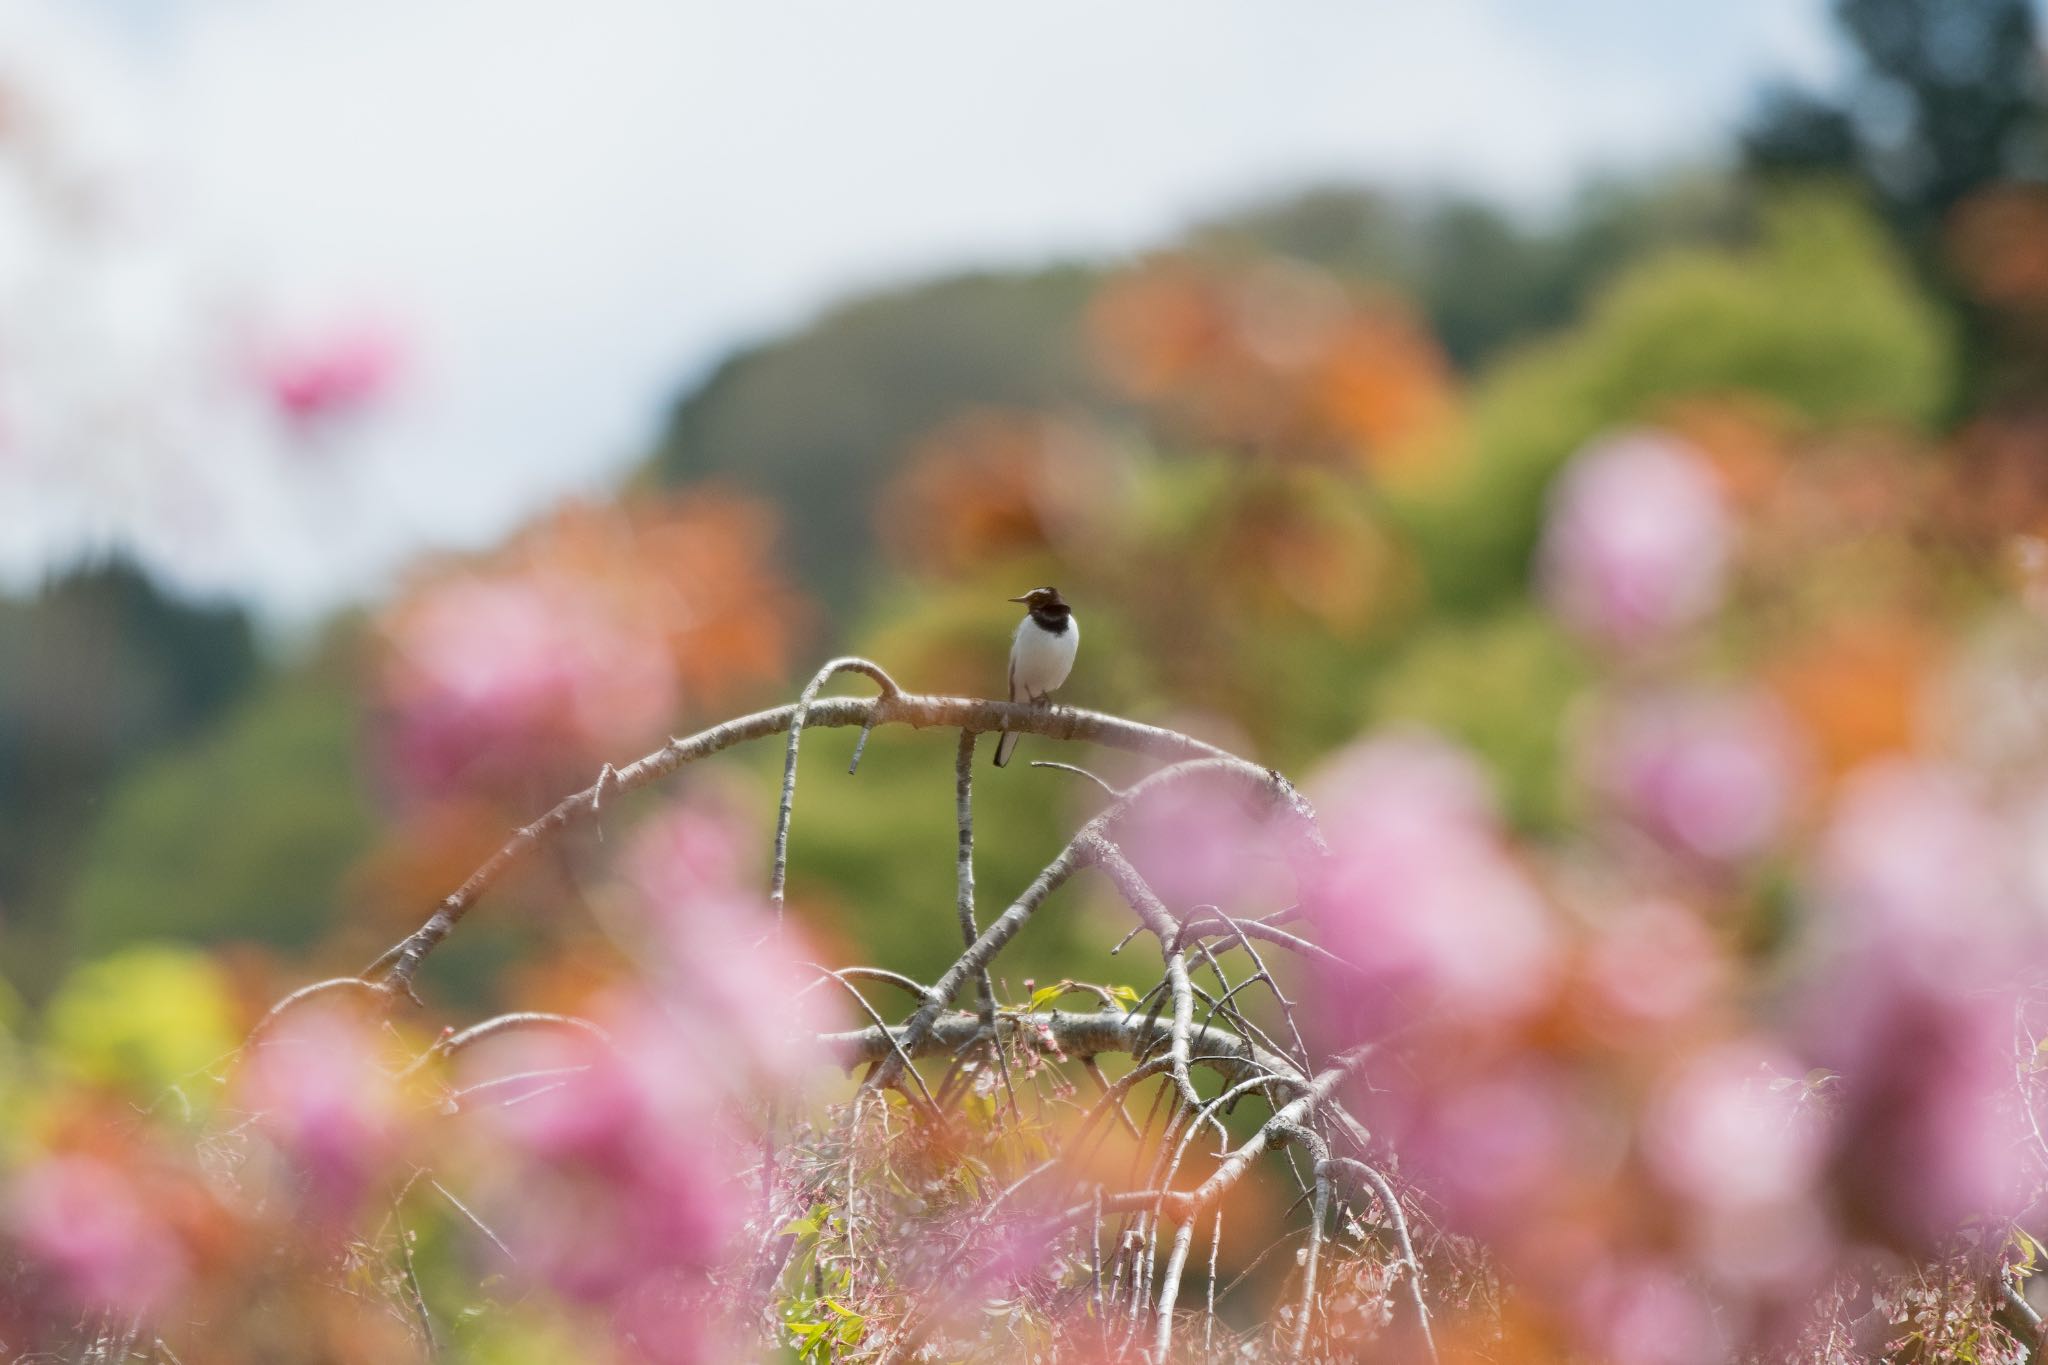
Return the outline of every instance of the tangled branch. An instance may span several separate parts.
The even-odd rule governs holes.
[[[764,1150],[763,1248],[747,1284],[772,1294],[798,1250],[782,1210],[810,1206],[825,1188],[840,1189],[849,1228],[858,1229],[866,1202],[854,1175],[865,1115],[893,1129],[874,1095],[902,1091],[918,1128],[950,1125],[973,1076],[999,1076],[1008,1102],[994,1125],[1047,1136],[1046,1103],[1074,1090],[1060,1075],[1071,1067],[1098,1093],[1051,1155],[980,1205],[953,1255],[931,1263],[901,1247],[900,1265],[878,1272],[875,1348],[882,1359],[907,1358],[941,1329],[947,1305],[988,1285],[977,1242],[1007,1217],[1045,1229],[1047,1254],[1086,1231],[1087,1296],[1094,1349],[1120,1358],[1149,1321],[1152,1360],[1169,1358],[1198,1221],[1213,1223],[1202,1341],[1214,1341],[1223,1199],[1264,1162],[1303,1191],[1308,1213],[1292,1325],[1272,1346],[1297,1359],[1309,1350],[1334,1213],[1377,1205],[1400,1236],[1387,1279],[1405,1278],[1425,1343],[1429,1338],[1421,1268],[1398,1193],[1367,1157],[1367,1134],[1337,1100],[1335,1090],[1365,1062],[1365,1048],[1316,1063],[1293,1016],[1293,1003],[1256,943],[1326,969],[1343,962],[1311,939],[1293,907],[1259,917],[1206,905],[1179,917],[1159,897],[1119,842],[1134,811],[1187,784],[1216,784],[1264,812],[1278,829],[1298,876],[1327,854],[1312,806],[1279,774],[1181,733],[1091,711],[906,693],[875,663],[846,657],[823,666],[795,704],[736,718],[613,768],[521,829],[360,976],[315,983],[282,999],[250,1037],[260,1044],[281,1016],[311,999],[359,995],[385,1006],[411,996],[420,966],[515,865],[571,827],[600,818],[608,798],[647,787],[695,762],[752,740],[787,733],[768,892],[778,913],[785,893],[800,741],[807,728],[858,726],[863,733],[893,724],[957,729],[954,782],[957,834],[955,915],[962,949],[930,985],[881,966],[815,967],[819,984],[852,994],[868,1026],[808,1039],[819,1060],[867,1072],[849,1113],[822,1131],[770,1107]],[[976,916],[972,770],[976,736],[1005,729],[1060,741],[1100,744],[1159,760],[1164,765],[1121,790],[1090,776],[1109,799],[986,927]],[[1088,869],[1098,871],[1157,949],[1160,977],[1146,995],[1120,997],[1095,986],[1101,1007],[1087,1012],[1002,1003],[989,969],[1057,890]],[[403,1069],[407,1077],[501,1032],[561,1030],[609,1045],[597,1026],[567,1016],[521,1013],[448,1032]],[[589,1068],[563,1065],[470,1083],[446,1104],[519,1103]],[[1132,1184],[1118,1188],[1089,1173],[1089,1156],[1112,1131],[1131,1139]],[[912,998],[909,1015],[893,1023],[856,983],[888,983]],[[826,682],[853,671],[880,686],[875,698],[820,697]],[[1267,1117],[1234,1137],[1224,1117],[1247,1097],[1264,1097]],[[1222,959],[1239,951],[1249,960],[1248,974],[1233,982]],[[1263,1025],[1247,1008],[1256,984],[1270,1013]],[[974,1010],[953,1008],[971,981],[978,991]],[[1149,1093],[1150,1113],[1136,1121],[1128,1103]],[[1298,1145],[1313,1155],[1306,1176],[1290,1154]],[[1193,1146],[1207,1133],[1218,1143],[1207,1156]],[[1159,1265],[1162,1232],[1171,1224],[1171,1244]],[[465,1203],[455,1204],[505,1250]],[[1020,1091],[1039,1097],[1028,1115]],[[791,1159],[807,1143],[814,1161]]]

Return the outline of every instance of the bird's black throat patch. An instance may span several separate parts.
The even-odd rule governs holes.
[[[1064,634],[1068,628],[1072,609],[1064,603],[1060,604],[1034,608],[1029,614],[1034,623],[1047,632],[1055,635]]]

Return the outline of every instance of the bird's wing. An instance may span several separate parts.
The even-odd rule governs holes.
[[[1010,653],[1008,678],[1009,690],[1009,699],[1013,702],[1028,699],[1019,697],[1017,683],[1018,642],[1021,638],[1021,625],[1019,634],[1013,637],[1013,645]]]
[[[1006,766],[1019,736],[1007,730],[1000,732],[993,758],[996,767]],[[1017,637],[1013,637],[1013,645],[1009,660],[1009,697],[1012,702],[1018,701],[1016,680],[1017,660]]]

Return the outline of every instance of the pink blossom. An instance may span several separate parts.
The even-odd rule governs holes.
[[[1552,1203],[1573,1162],[1582,1155],[1583,1125],[1564,1074],[1532,1059],[1521,1059],[1473,1076],[1445,1082],[1440,1075],[1382,1079],[1376,1127],[1387,1135],[1408,1169],[1442,1201],[1450,1221],[1460,1229],[1482,1233],[1515,1219],[1533,1220],[1541,1204]]]
[[[1811,884],[1820,959],[1800,1017],[1806,1047],[1817,1062],[1838,1072],[1840,1119],[1834,1174],[1846,1214],[1860,1232],[1906,1250],[1926,1250],[1965,1220],[2011,1211],[2022,1143],[2016,1108],[2013,1038],[2019,974],[2041,954],[2040,929],[2027,916],[2009,830],[1957,775],[1935,765],[1898,761],[1864,771],[1847,784],[1824,840]]]
[[[1698,917],[1682,906],[1662,899],[1634,902],[1602,926],[1586,950],[1583,971],[1587,1003],[1632,1037],[1645,1025],[1671,1024],[1701,1010],[1721,992],[1732,974],[1725,954]]]
[[[733,1177],[742,1159],[735,1147],[681,1132],[638,1150],[634,1166],[600,1173],[559,1165],[544,1174],[530,1175],[523,1207],[504,1215],[503,1225],[523,1263],[533,1268],[558,1292],[581,1303],[602,1303],[630,1292],[649,1278],[683,1272],[703,1274],[723,1255],[746,1207]]]
[[[1638,1259],[1605,1266],[1582,1282],[1576,1305],[1581,1334],[1587,1348],[1598,1357],[1631,1365],[1705,1365],[1729,1359],[1728,1344],[1708,1299],[1673,1266],[1655,1260]]]
[[[810,1034],[838,1023],[837,1002],[803,961],[809,954],[793,925],[778,926],[755,888],[763,869],[750,827],[714,799],[696,793],[641,824],[624,854],[626,906],[643,932],[645,985],[604,1003],[596,1013],[611,1036],[610,1046],[594,1049],[547,1036],[525,1039],[492,1059],[495,1074],[542,1073],[532,1090],[489,1110],[489,1126],[511,1159],[486,1199],[527,1271],[574,1300],[603,1307],[631,1356],[662,1362],[730,1359],[716,1339],[722,1307],[709,1301],[709,1271],[724,1260],[750,1206],[741,1179],[752,1159],[736,1120],[742,1104],[766,1092],[794,1098],[815,1068]]]
[[[45,1158],[18,1173],[7,1199],[7,1224],[27,1257],[52,1273],[68,1298],[76,1304],[134,1314],[163,1305],[186,1275],[185,1254],[173,1231],[151,1210],[128,1176],[118,1168],[92,1157],[63,1155]]]
[[[396,657],[386,689],[394,705],[393,747],[409,784],[433,793],[475,776],[524,775],[540,764],[617,750],[657,732],[676,703],[678,682],[663,640],[649,638],[619,615],[609,597],[569,580],[467,578],[436,587],[396,622],[391,633]]]
[[[1569,626],[1590,638],[1622,645],[1642,644],[1705,618],[1718,606],[1733,530],[1715,475],[1703,456],[1673,437],[1653,432],[1632,432],[1602,440],[1577,454],[1554,485],[1536,567],[1550,605]]]
[[[1440,741],[1403,737],[1358,745],[1338,761],[1320,803],[1331,852],[1306,901],[1324,930],[1323,943],[1350,966],[1327,979],[1327,1017],[1367,1036],[1390,1022],[1432,1012],[1445,1022],[1499,1022],[1527,1012],[1544,999],[1554,978],[1556,949],[1545,905],[1506,849],[1491,814],[1484,781],[1471,761]]]
[[[1888,969],[1882,961],[1867,957],[1841,964],[1810,1000],[1809,1042],[1817,1059],[1839,1072],[1839,1122],[1833,1172],[1846,1217],[1859,1232],[1910,1252],[1930,1251],[1968,1219],[2009,1217],[2017,1211],[2024,1133],[2016,1108],[2012,994],[1996,986],[2008,964],[1987,960],[1973,976],[1945,980]]]
[[[2048,925],[2048,786],[2035,788],[2022,794],[2007,815],[2015,862],[2014,875],[2030,921],[2037,925]]]
[[[720,1086],[720,1093],[744,1094],[764,1085],[795,1088],[814,1072],[809,1036],[839,1026],[844,1005],[839,988],[806,964],[817,959],[796,924],[778,925],[758,885],[766,883],[755,840],[734,813],[702,799],[683,803],[641,826],[625,858],[635,897],[657,958],[646,963],[666,1016],[694,1039],[701,1055],[694,1067],[700,1083]]]
[[[385,323],[356,322],[269,342],[254,361],[258,381],[280,415],[302,426],[360,414],[390,394],[404,367],[404,346],[397,331]]]
[[[1778,707],[1761,695],[1701,692],[1659,696],[1630,702],[1608,717],[1593,739],[1594,780],[1641,827],[1672,851],[1710,862],[1737,862],[1765,852],[1779,837],[1803,786],[1804,764],[1796,733]]]
[[[392,1076],[378,1057],[375,1036],[367,1024],[340,1012],[309,1007],[287,1017],[254,1050],[240,1078],[241,1102],[258,1116],[260,1129],[289,1161],[302,1186],[305,1211],[319,1221],[333,1221],[349,1217],[389,1165],[401,1137],[401,1111]]]
[[[1271,895],[1288,886],[1284,853],[1268,820],[1248,806],[1240,794],[1211,784],[1181,783],[1138,803],[1119,828],[1119,843],[1132,862],[1170,911],[1183,916],[1199,905],[1215,905],[1228,914],[1264,893]]]
[[[621,1001],[606,1017],[613,1039],[608,1047],[575,1050],[579,1070],[564,1067],[567,1054],[550,1040],[504,1050],[500,1074],[541,1073],[530,1092],[487,1111],[489,1124],[512,1159],[499,1173],[499,1186],[484,1195],[521,1265],[566,1297],[631,1312],[637,1322],[662,1303],[679,1304],[704,1287],[704,1274],[725,1255],[748,1207],[738,1179],[747,1162],[739,1139],[700,1080],[722,1040],[692,1037],[648,1000]],[[698,1310],[692,1310],[687,1338],[701,1336]]]
[[[1927,762],[1894,759],[1860,770],[1844,787],[1820,845],[1812,888],[1827,931],[1841,944],[1902,948],[1913,958],[1941,943],[1966,944],[2017,926],[2019,880],[2001,822],[1958,772]]]
[[[645,904],[663,917],[706,899],[724,900],[743,893],[748,885],[761,883],[765,861],[757,824],[732,806],[699,789],[639,826],[626,856],[627,876]]]
[[[1326,825],[1390,827],[1406,824],[1428,829],[1462,827],[1490,835],[1500,827],[1500,809],[1491,781],[1469,753],[1433,733],[1418,729],[1385,734],[1342,750],[1330,759],[1315,782],[1319,810]]]
[[[1760,1039],[1723,1043],[1687,1060],[1654,1097],[1644,1119],[1642,1139],[1648,1166],[1668,1189],[1696,1206],[1733,1209],[1794,1202],[1812,1194],[1825,1156],[1826,1133],[1818,1118],[1819,1101],[1802,1102],[1801,1067],[1790,1055]]]

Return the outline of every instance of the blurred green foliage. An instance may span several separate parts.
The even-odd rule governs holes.
[[[200,729],[242,695],[261,669],[250,621],[239,609],[174,602],[132,566],[117,562],[69,572],[26,601],[0,600],[0,971],[22,990],[47,982],[67,952],[60,910],[85,863],[79,846],[118,781],[153,754]]]
[[[1814,424],[1890,420],[1925,426],[1943,410],[1956,374],[1953,341],[1945,313],[1918,288],[1904,259],[1852,193],[1809,191],[1775,200],[1763,216],[1760,240],[1741,248],[1679,248],[1628,271],[1595,299],[1580,325],[1508,359],[1481,377],[1472,394],[1467,459],[1448,482],[1394,502],[1395,513],[1412,534],[1439,603],[1451,612],[1482,610],[1520,589],[1540,524],[1543,488],[1568,456],[1602,430],[1655,419],[1671,400],[1739,393],[1779,404],[1792,416]]]
[[[1498,781],[1510,820],[1527,830],[1555,833],[1567,811],[1561,806],[1568,706],[1593,675],[1578,649],[1545,614],[1515,609],[1478,623],[1444,621],[1420,630],[1375,687],[1367,723],[1376,726],[1416,725],[1457,739],[1488,763]]]
[[[2048,71],[2041,58],[2041,11],[2037,0],[1836,0],[1833,8],[1850,51],[1844,78],[1824,94],[1787,84],[1769,90],[1741,140],[1748,173],[1766,183],[1801,185],[1826,176],[1851,181],[1877,204],[1922,277],[1952,308],[1971,364],[1961,373],[1956,414],[1986,398],[2035,402],[2048,388],[2048,332],[2036,325],[2014,326],[2008,311],[1972,295],[1962,278],[1982,263],[1967,260],[1955,234],[1972,201],[1998,189],[2039,189],[2048,179]]]
[[[1683,244],[1733,242],[1744,232],[1750,214],[1741,185],[1707,172],[1676,172],[1640,180],[1605,180],[1588,185],[1556,221],[1531,222],[1472,198],[1382,194],[1351,187],[1324,187],[1219,217],[1192,230],[1187,241],[1197,252],[1286,258],[1315,265],[1343,279],[1397,292],[1421,308],[1447,352],[1466,370],[1478,368],[1519,342],[1570,323],[1593,291],[1641,257]]]
[[[552,1365],[569,1359],[599,1365],[616,1358],[606,1345],[605,1333],[574,1321],[561,1311],[547,1312],[514,1303],[478,1303],[454,1315],[448,1359],[468,1365]]]
[[[79,878],[69,901],[68,920],[79,951],[98,955],[140,938],[177,939],[201,943],[247,940],[289,948],[305,948],[329,934],[350,865],[372,845],[379,823],[362,773],[363,737],[353,680],[345,662],[330,653],[265,684],[223,724],[147,764],[117,790],[85,843]]]
[[[803,741],[798,803],[790,844],[790,898],[831,961],[854,957],[883,962],[920,979],[935,979],[958,954],[954,777],[957,735],[892,728],[872,736],[855,776],[846,772],[857,730],[808,730]],[[1092,810],[1096,792],[1080,778],[1027,766],[1033,757],[1061,757],[1026,740],[1007,769],[992,766],[993,738],[984,736],[977,747],[973,772],[978,922],[984,927],[1010,904]],[[1003,965],[1015,994],[1024,975],[1057,976],[1065,964],[1095,959],[1128,928],[1078,891],[1068,891],[1032,924]],[[771,740],[733,757],[752,775],[753,798],[764,822],[771,820],[781,776],[784,745]]]

